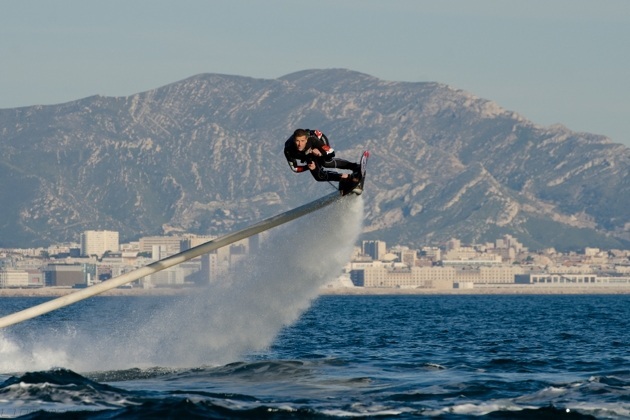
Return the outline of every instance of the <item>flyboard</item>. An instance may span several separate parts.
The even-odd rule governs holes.
[[[339,182],[339,191],[342,196],[344,196],[352,193],[358,195],[362,195],[366,172],[367,162],[370,155],[369,151],[365,150],[362,154],[359,161],[360,164],[359,179],[355,181],[350,179],[345,179]]]

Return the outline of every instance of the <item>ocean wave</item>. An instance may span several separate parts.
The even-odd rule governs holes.
[[[506,376],[484,374],[483,379],[465,372],[459,380],[453,380],[458,372],[440,371],[448,374],[443,384],[431,383],[424,386],[417,382],[393,381],[367,376],[352,376],[336,377],[322,373],[340,362],[332,358],[309,361],[290,360],[244,361],[221,366],[178,369],[155,367],[81,374],[62,368],[11,376],[0,384],[0,417],[48,418],[56,413],[71,412],[74,418],[149,418],[172,417],[203,418],[294,418],[369,417],[402,418],[419,416],[457,419],[470,417],[534,419],[543,418],[622,418],[628,416],[628,405],[619,404],[630,399],[630,383],[627,376],[592,376],[586,380],[555,384],[532,380],[513,382]]]

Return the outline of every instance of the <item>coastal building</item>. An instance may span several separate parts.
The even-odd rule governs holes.
[[[175,236],[149,236],[140,238],[138,251],[141,253],[152,254],[155,248],[159,251],[162,258],[179,253],[182,249],[182,243],[186,238],[182,236],[173,235]]]
[[[100,231],[90,230],[88,231],[84,231],[80,236],[80,252],[81,256],[89,256],[93,255],[100,256],[104,255],[107,251],[112,252],[119,252],[119,232],[102,230]]]
[[[547,273],[533,274],[523,274],[515,276],[515,282],[518,284],[527,284],[539,286],[617,286],[626,285],[630,288],[630,277],[615,276],[611,277],[607,276],[605,277],[590,273],[586,274],[551,274]]]
[[[460,261],[471,260],[482,258],[481,255],[475,248],[466,246],[467,247],[463,247],[459,246],[461,247],[448,249],[443,255],[442,258],[446,260]]]
[[[13,268],[21,270],[27,270],[25,271],[35,270],[39,270],[42,266],[46,264],[46,261],[38,257],[36,258],[21,258],[15,261],[14,260]]]
[[[181,251],[184,251],[190,249],[207,242],[217,238],[216,236],[212,235],[188,235],[181,240]]]
[[[509,234],[505,234],[502,238],[495,240],[495,249],[512,249],[515,253],[519,253],[527,251],[527,248],[515,238]]]
[[[386,242],[382,241],[374,240],[367,240],[362,242],[362,253],[365,255],[370,256],[373,260],[377,261],[382,259],[387,252],[386,246]]]
[[[404,246],[395,246],[389,250],[389,255],[394,255],[396,260],[410,267],[416,265],[417,259],[418,261],[417,250]]]
[[[462,267],[471,266],[475,267],[484,266],[495,266],[503,264],[502,260],[500,256],[491,254],[485,255],[472,254],[469,256],[474,258],[463,258],[451,259],[446,257],[440,262],[444,266]]]
[[[489,284],[514,284],[516,275],[523,274],[524,270],[521,266],[507,265],[496,265],[492,266],[459,267],[457,267],[454,278],[456,283]]]
[[[425,246],[427,247],[422,247],[420,255],[433,262],[436,262],[442,260],[442,250],[438,247],[431,247]]]
[[[349,272],[350,279],[354,286],[359,287],[364,287],[365,283],[364,277],[365,268],[373,266],[373,261],[363,258],[364,259],[355,260],[351,261],[349,268],[345,271]]]
[[[82,287],[92,285],[96,277],[96,265],[92,264],[48,264],[43,271],[45,281],[45,285],[51,287],[55,286],[78,287]]]
[[[24,288],[29,287],[29,274],[26,270],[2,269],[0,272],[0,288]]]
[[[409,288],[453,289],[455,277],[455,269],[451,267],[419,267],[417,266],[409,267],[403,264],[387,264],[377,262],[363,268],[363,287],[370,287]]]
[[[28,273],[29,279],[28,283],[29,283],[28,287],[33,287],[37,288],[45,286],[45,282],[44,275],[42,271],[38,269],[27,269],[26,272]]]
[[[509,234],[493,242],[463,246],[459,239],[453,238],[441,247],[429,246],[416,250],[403,245],[396,245],[387,250],[385,241],[363,241],[355,250],[345,270],[345,279],[356,287],[431,288],[490,288],[495,287],[524,289],[526,284],[537,286],[553,285],[570,287],[574,285],[591,286],[607,285],[624,287],[630,274],[630,250],[604,250],[588,247],[582,252],[559,253],[553,248],[531,252]],[[215,237],[188,234],[148,237],[126,244],[103,245],[98,236],[108,231],[84,231],[81,244],[66,243],[43,248],[21,249],[10,248],[0,249],[0,270],[4,270],[0,287],[77,286],[107,280],[209,241]],[[144,282],[145,287],[179,287],[184,284],[209,284],[217,281],[238,261],[249,258],[251,252],[257,249],[260,235],[256,235],[189,261],[191,265],[171,270]],[[24,272],[28,272],[28,281],[24,282]],[[90,255],[80,257],[79,252]],[[143,280],[138,280],[136,284],[143,284]]]
[[[81,243],[65,243],[63,244],[54,244],[47,247],[45,251],[50,256],[66,255],[74,257],[79,257],[81,254]]]

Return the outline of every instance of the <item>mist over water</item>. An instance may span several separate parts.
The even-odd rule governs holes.
[[[231,269],[228,274],[210,287],[194,290],[191,294],[174,298],[165,307],[155,308],[148,298],[145,306],[129,307],[102,320],[110,325],[106,331],[83,330],[80,320],[70,320],[65,325],[51,325],[43,334],[40,327],[37,337],[7,336],[0,330],[1,372],[65,367],[77,371],[94,371],[156,366],[169,367],[188,367],[224,364],[239,360],[247,352],[263,349],[271,344],[280,330],[296,321],[317,295],[320,287],[338,276],[348,260],[360,233],[363,217],[363,198],[355,196],[340,200],[323,209],[272,230],[257,252]]]

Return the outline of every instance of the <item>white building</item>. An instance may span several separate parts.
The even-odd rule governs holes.
[[[119,252],[119,233],[114,231],[106,231],[84,231],[80,237],[81,256],[88,256],[93,255],[102,256],[106,251],[115,252]]]
[[[139,252],[144,253],[154,253],[154,246],[164,247],[165,252],[160,251],[162,258],[176,254],[182,251],[182,242],[186,239],[182,236],[151,236],[139,238]]]
[[[0,288],[19,287],[29,287],[29,272],[22,270],[10,270],[0,270]]]
[[[363,270],[363,287],[370,287],[418,288],[443,289],[453,289],[455,274],[455,269],[451,267],[408,267],[403,264],[385,264],[377,262],[369,266],[365,266]]]
[[[527,274],[517,275],[515,279],[517,284],[528,284],[536,286],[630,286],[630,277],[602,277],[595,274],[560,274],[540,273],[538,274]]]
[[[516,276],[524,273],[523,267],[516,265],[495,265],[493,266],[463,267],[458,268],[455,273],[455,281],[459,283],[484,284],[514,284]]]

